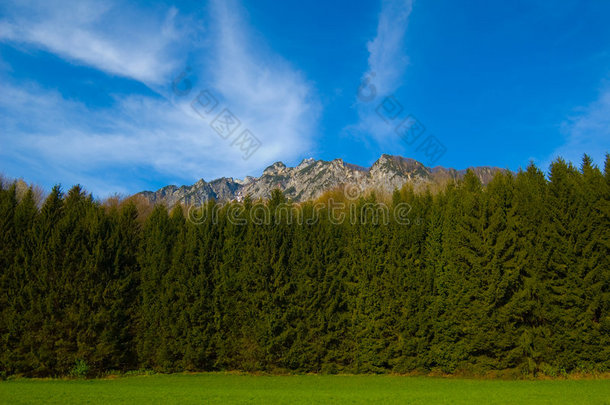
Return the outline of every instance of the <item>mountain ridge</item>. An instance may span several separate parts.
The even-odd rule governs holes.
[[[281,161],[276,162],[264,169],[260,177],[247,176],[243,180],[230,177],[221,177],[207,182],[202,178],[192,185],[169,185],[154,191],[143,191],[134,195],[143,197],[151,204],[161,203],[171,206],[180,203],[188,205],[201,203],[211,199],[221,201],[240,200],[248,194],[254,199],[267,198],[273,189],[278,188],[283,191],[287,198],[297,202],[314,199],[327,191],[342,185],[355,185],[361,190],[375,190],[391,192],[409,182],[416,188],[430,186],[460,179],[471,168],[483,184],[487,184],[498,171],[507,171],[497,167],[487,166],[471,167],[461,170],[439,166],[429,167],[414,159],[393,155],[383,154],[368,168],[345,162],[339,158],[329,161],[310,158],[304,159],[297,166],[288,167]]]

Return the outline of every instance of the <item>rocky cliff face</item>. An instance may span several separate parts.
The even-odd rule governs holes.
[[[249,194],[254,199],[269,197],[273,189],[280,188],[288,198],[294,201],[302,201],[314,199],[326,191],[344,185],[352,185],[361,190],[377,190],[391,193],[396,188],[400,188],[407,182],[417,188],[429,185],[440,184],[461,178],[467,170],[446,169],[442,167],[428,168],[416,160],[383,154],[370,168],[366,168],[347,163],[340,159],[328,161],[305,159],[297,167],[287,167],[281,162],[277,162],[265,169],[259,178],[248,177],[243,180],[223,177],[206,183],[203,179],[190,186],[166,186],[154,192],[148,191],[137,193],[152,203],[162,203],[171,206],[177,203],[192,204],[199,204],[210,199],[220,201],[239,200]],[[483,184],[487,184],[500,169],[493,167],[473,167],[472,169],[479,177]]]

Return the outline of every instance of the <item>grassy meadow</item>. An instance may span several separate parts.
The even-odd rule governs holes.
[[[58,404],[129,404],[137,403],[158,404],[309,404],[316,403],[349,404],[389,403],[415,404],[610,404],[610,380],[605,379],[519,381],[394,376],[386,375],[326,375],[262,376],[219,373],[204,373],[121,377],[90,380],[18,379],[0,382],[0,404],[28,404],[35,403]]]

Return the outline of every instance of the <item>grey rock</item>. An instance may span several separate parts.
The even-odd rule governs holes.
[[[326,191],[345,185],[355,186],[360,190],[372,190],[390,193],[396,188],[402,187],[406,182],[417,188],[442,184],[462,178],[467,171],[441,167],[430,168],[413,159],[383,154],[370,168],[366,168],[347,163],[340,159],[329,161],[305,159],[295,167],[287,167],[283,162],[277,162],[266,168],[259,178],[249,176],[242,180],[224,177],[208,182],[202,179],[190,186],[184,185],[180,187],[171,184],[156,191],[144,191],[136,195],[145,197],[152,204],[162,203],[171,206],[180,203],[188,205],[199,204],[211,199],[222,201],[239,200],[248,195],[254,200],[268,198],[275,187],[281,189],[288,198],[294,201],[304,201],[317,198]],[[504,170],[494,167],[471,167],[484,185],[490,182],[496,172]]]

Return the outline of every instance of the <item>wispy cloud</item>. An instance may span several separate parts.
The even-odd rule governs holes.
[[[176,8],[170,8],[161,13],[143,12],[125,3],[117,3],[110,1],[83,0],[78,2],[66,1],[8,1],[1,6],[2,14],[7,17],[0,20],[0,40],[20,43],[44,49],[73,62],[93,67],[115,75],[126,77],[147,83],[160,84],[167,80],[168,74],[175,69],[180,57],[179,38],[185,35],[187,29],[183,24],[179,30],[176,25],[177,13]]]
[[[310,150],[315,133],[319,107],[313,87],[302,74],[281,57],[256,41],[257,36],[250,31],[243,17],[243,11],[237,2],[232,0],[212,0],[213,31],[217,39],[213,46],[212,58],[207,61],[210,68],[210,76],[215,90],[221,94],[229,107],[261,140],[263,145],[257,158],[260,163],[279,157],[289,160],[294,159]]]
[[[17,87],[2,83],[0,90],[3,94],[0,103],[0,122],[2,126],[0,158],[5,162],[12,160],[25,166],[33,177],[51,184],[58,181],[66,184],[83,183],[97,193],[106,194],[116,191],[131,192],[132,179],[126,177],[118,180],[109,178],[104,181],[107,172],[126,167],[148,167],[151,176],[160,175],[177,181],[191,178],[202,171],[218,176],[226,164],[223,159],[226,146],[210,136],[205,136],[206,125],[199,120],[189,117],[163,100],[140,96],[134,96],[118,99],[112,108],[91,110],[81,102],[65,99],[59,92],[43,89],[33,84]]]
[[[566,160],[579,165],[585,153],[591,156],[596,164],[603,168],[606,152],[610,152],[610,86],[605,85],[600,92],[598,99],[593,102],[588,106],[579,108],[574,115],[562,123],[561,130],[565,137],[565,143],[551,154],[544,162],[544,167],[548,167],[551,161],[560,156]]]
[[[361,87],[367,93],[367,97],[359,97],[356,106],[360,122],[347,128],[351,132],[361,136],[371,136],[378,142],[382,144],[386,143],[393,132],[392,127],[388,125],[376,114],[375,109],[385,98],[399,89],[404,84],[403,77],[408,64],[408,57],[405,51],[405,36],[409,19],[412,9],[412,0],[382,0],[382,7],[379,15],[377,29],[375,38],[367,43],[367,49],[369,54],[367,71],[363,74]]]
[[[318,110],[314,89],[297,70],[269,49],[250,32],[238,2],[211,1],[210,14],[202,21],[181,13],[173,7],[152,11],[110,2],[86,1],[77,3],[33,1],[0,5],[4,18],[0,19],[0,41],[43,49],[74,63],[89,66],[109,74],[130,78],[144,84],[158,93],[161,97],[138,94],[116,97],[111,107],[87,107],[84,100],[67,99],[58,92],[34,83],[13,82],[8,75],[0,81],[0,123],[4,130],[0,135],[3,146],[0,157],[5,162],[19,162],[50,184],[55,181],[86,183],[95,193],[104,194],[114,191],[135,192],[142,185],[128,178],[110,178],[105,182],[91,173],[106,173],[114,167],[149,167],[151,176],[161,175],[179,182],[192,182],[201,177],[209,179],[224,175],[241,176],[256,173],[275,160],[293,159],[303,155],[312,146]],[[231,146],[231,141],[221,139],[189,106],[198,90],[209,88],[263,144],[250,160],[243,160],[241,151]],[[171,82],[187,65],[192,63],[195,87],[188,97],[177,99],[171,96]]]
[[[393,92],[403,84],[402,78],[408,63],[408,58],[405,52],[404,40],[410,14],[412,10],[412,0],[383,0],[378,22],[376,37],[366,45],[369,53],[368,66],[368,71],[365,76],[374,75],[373,81],[380,95],[387,95]]]

